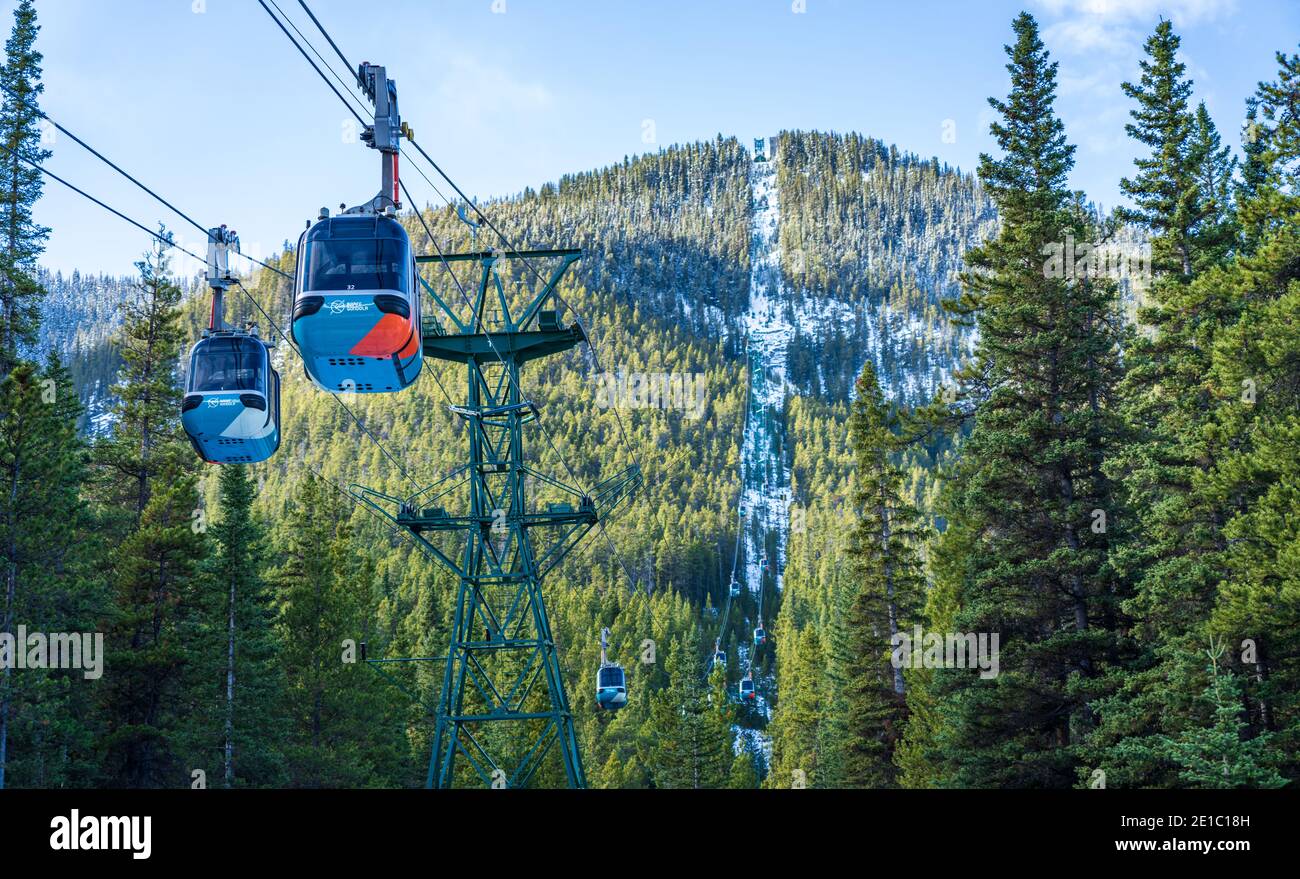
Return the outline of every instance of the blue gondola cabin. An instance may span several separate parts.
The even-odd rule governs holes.
[[[627,693],[624,669],[618,664],[607,664],[599,668],[597,681],[596,696],[597,705],[602,709],[609,710],[616,710],[624,706],[627,700]]]
[[[292,336],[301,351],[308,376],[320,387],[331,392],[383,393],[401,390],[416,380],[422,367],[422,344],[416,270],[408,235],[397,220],[385,215],[347,214],[319,220],[303,233],[298,246],[298,265],[291,325]]]
[[[280,377],[271,365],[267,345],[255,335],[235,332],[219,332],[199,340],[191,350],[186,392],[182,402],[182,425],[197,453],[208,463],[231,464],[255,463],[268,459],[278,448],[280,441]]]

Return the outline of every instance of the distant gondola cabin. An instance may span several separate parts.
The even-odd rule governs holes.
[[[625,673],[621,665],[613,664],[606,664],[598,669],[596,696],[597,704],[601,709],[616,710],[624,706],[627,700],[627,693]]]

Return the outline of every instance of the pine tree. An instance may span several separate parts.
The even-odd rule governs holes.
[[[1014,21],[1015,43],[1007,48],[1012,85],[1008,99],[989,101],[1000,117],[990,125],[1003,157],[981,156],[979,175],[998,205],[1002,226],[998,237],[969,251],[962,298],[950,306],[962,319],[976,319],[980,335],[974,364],[960,372],[964,398],[977,405],[972,432],[951,486],[953,519],[973,536],[954,621],[958,632],[1000,635],[1000,675],[985,679],[975,668],[935,670],[938,709],[943,716],[942,783],[953,786],[1062,786],[1074,780],[1080,741],[1094,723],[1087,696],[1117,658],[1114,583],[1106,566],[1106,511],[1114,511],[1110,485],[1101,470],[1116,433],[1108,408],[1118,373],[1115,286],[1043,255],[1062,253],[1062,240],[1090,241],[1094,229],[1065,182],[1074,156],[1055,110],[1056,64],[1049,61],[1033,17],[1024,13]]]
[[[197,572],[207,552],[205,515],[200,508],[192,456],[182,437],[179,414],[180,391],[175,372],[182,338],[179,326],[180,289],[169,279],[166,248],[156,241],[140,262],[139,298],[129,305],[119,338],[124,362],[115,391],[113,435],[97,443],[92,454],[99,470],[99,495],[106,532],[116,543],[109,558],[116,607],[106,635],[107,662],[115,669],[102,700],[108,730],[102,742],[106,782],[128,788],[188,785],[190,771],[209,767],[183,765],[184,715],[194,700],[186,685],[185,666],[196,658],[197,644],[185,634],[197,611]]]
[[[858,517],[849,554],[857,586],[846,611],[844,657],[839,660],[845,667],[844,725],[846,734],[842,783],[849,787],[891,787],[897,779],[893,752],[907,722],[906,685],[902,668],[890,661],[900,631],[910,636],[924,595],[924,580],[916,550],[920,535],[917,511],[903,492],[903,473],[894,459],[902,448],[897,417],[884,400],[872,368],[868,362],[857,379],[849,426],[856,462],[856,481],[853,501]]]
[[[275,588],[281,648],[280,654],[286,680],[284,710],[288,730],[283,747],[291,787],[380,787],[400,784],[407,749],[396,721],[400,714],[396,695],[376,682],[376,675],[354,656],[348,662],[345,641],[365,641],[367,620],[373,602],[374,565],[357,554],[337,491],[313,475],[302,479],[279,534],[281,563],[268,574],[268,582]]]
[[[803,629],[777,633],[777,651],[781,658],[780,700],[769,728],[772,744],[772,766],[763,786],[770,788],[788,788],[795,786],[830,788],[841,786],[842,779],[832,774],[836,769],[835,754],[827,752],[830,695],[826,683],[827,662],[823,642],[816,628],[808,626]]]
[[[112,509],[123,511],[118,528],[125,531],[138,522],[160,477],[193,471],[195,461],[180,424],[179,409],[182,392],[176,374],[183,338],[180,307],[182,292],[170,275],[168,247],[156,239],[136,266],[139,274],[135,298],[126,305],[119,347],[124,362],[112,391],[117,419],[110,437],[96,444],[93,455],[105,480],[103,498]],[[162,226],[158,234],[166,240],[170,234]]]
[[[1125,125],[1129,136],[1151,148],[1151,156],[1136,158],[1137,177],[1121,179],[1120,190],[1133,200],[1135,207],[1116,209],[1117,219],[1149,228],[1153,231],[1152,261],[1157,270],[1189,276],[1192,272],[1191,229],[1196,224],[1198,211],[1196,182],[1187,147],[1195,126],[1187,106],[1193,83],[1183,77],[1187,66],[1176,58],[1180,42],[1168,20],[1162,20],[1144,46],[1148,57],[1140,62],[1141,76],[1138,83],[1122,82],[1123,93],[1138,103],[1131,113],[1133,121]]]
[[[20,346],[34,344],[39,320],[39,304],[45,293],[34,277],[37,260],[42,252],[49,230],[33,221],[33,208],[42,191],[42,175],[31,163],[40,163],[53,154],[42,146],[39,98],[45,88],[40,81],[42,54],[33,47],[39,30],[33,0],[21,0],[14,12],[14,25],[5,47],[5,63],[0,69],[0,159],[4,163],[0,190],[0,268],[0,380],[18,364]]]
[[[1137,101],[1128,133],[1152,151],[1135,161],[1140,175],[1123,185],[1140,209],[1122,213],[1151,236],[1153,277],[1137,315],[1141,328],[1126,345],[1126,374],[1118,393],[1127,436],[1108,464],[1108,473],[1120,483],[1121,521],[1132,521],[1133,540],[1115,543],[1111,561],[1124,581],[1134,584],[1135,594],[1124,608],[1139,623],[1134,631],[1139,653],[1129,673],[1115,678],[1118,693],[1097,703],[1101,718],[1089,762],[1105,769],[1109,785],[1171,783],[1169,764],[1162,760],[1157,734],[1177,730],[1200,710],[1193,696],[1200,670],[1192,659],[1222,573],[1224,511],[1194,487],[1197,478],[1221,454],[1206,428],[1214,407],[1212,389],[1206,381],[1216,334],[1234,319],[1235,296],[1220,296],[1198,280],[1226,258],[1236,236],[1229,195],[1233,164],[1202,104],[1194,114],[1187,109],[1191,86],[1177,57],[1179,41],[1168,22],[1161,22],[1149,41],[1140,84],[1125,84],[1125,93]]]
[[[908,722],[902,737],[895,750],[895,761],[899,769],[898,782],[901,787],[916,789],[939,788],[944,782],[941,744],[942,718],[938,709],[938,696],[934,670],[922,667],[914,670],[908,678],[907,702]],[[934,536],[929,554],[931,582],[922,615],[925,630],[935,632],[955,631],[954,619],[958,609],[957,600],[967,568],[973,560],[973,534],[958,521],[949,523],[944,531]]]
[[[27,361],[20,362],[0,384],[0,470],[5,488],[0,504],[0,544],[5,570],[4,600],[0,612],[0,632],[12,634],[20,624],[32,632],[91,632],[102,607],[102,594],[92,573],[88,513],[80,493],[85,474],[85,452],[75,426],[81,412],[67,373],[57,357],[51,357],[44,371]],[[64,783],[80,775],[87,748],[86,710],[74,711],[87,705],[92,684],[80,670],[27,670],[15,677],[11,662],[5,662],[0,687],[0,785]]]
[[[1241,185],[1238,190],[1238,217],[1243,230],[1243,245],[1246,252],[1253,252],[1265,234],[1276,227],[1296,210],[1300,197],[1296,190],[1297,171],[1291,158],[1296,152],[1298,134],[1293,123],[1295,95],[1300,88],[1300,65],[1296,57],[1277,52],[1278,75],[1276,80],[1261,83],[1256,93],[1247,101],[1247,122],[1243,130],[1245,161]]]
[[[693,627],[687,636],[674,640],[668,667],[671,683],[652,697],[649,740],[645,759],[655,786],[662,789],[706,789],[723,787],[728,778],[732,763],[730,747],[731,733],[731,709],[725,693],[725,677],[721,669],[715,669],[707,682],[703,677],[701,659],[703,652],[698,629]]]
[[[1179,779],[1193,787],[1222,789],[1245,788],[1276,788],[1286,786],[1287,780],[1266,764],[1274,755],[1270,748],[1271,734],[1265,733],[1254,738],[1243,738],[1248,726],[1241,718],[1243,711],[1240,685],[1233,673],[1220,670],[1218,661],[1223,653],[1223,645],[1207,651],[1211,661],[1207,670],[1210,682],[1202,697],[1213,709],[1213,722],[1210,726],[1191,728],[1177,738],[1163,737],[1162,744],[1170,760],[1178,767]]]
[[[199,505],[194,476],[179,474],[154,485],[138,525],[111,555],[115,611],[106,635],[106,666],[114,671],[106,678],[101,704],[107,716],[107,731],[100,743],[105,784],[116,787],[177,787],[189,784],[193,770],[208,772],[208,767],[187,765],[181,760],[184,719],[193,700],[185,685],[185,668],[197,647],[186,636],[185,622],[195,611],[197,573],[207,550],[203,534],[195,531],[193,514]]]
[[[77,397],[73,378],[56,352],[50,351],[41,374],[42,401],[46,404],[45,444],[49,465],[36,481],[44,501],[43,512],[47,519],[40,529],[47,559],[41,579],[44,588],[33,591],[39,603],[31,607],[29,630],[39,620],[46,630],[96,634],[109,606],[105,575],[99,568],[105,548],[96,531],[96,522],[84,491],[89,479],[87,442],[77,428],[85,412]],[[28,712],[40,773],[32,778],[33,787],[89,786],[95,780],[94,737],[98,730],[94,709],[97,684],[76,669],[52,674],[57,684],[38,696]]]
[[[22,624],[35,631],[78,632],[91,630],[96,593],[82,577],[88,572],[77,529],[87,525],[79,493],[84,471],[81,443],[75,428],[80,413],[65,370],[55,357],[44,371],[20,358],[20,347],[33,343],[39,322],[38,306],[44,291],[34,277],[48,230],[33,221],[32,209],[41,192],[41,175],[27,163],[43,161],[50,153],[41,147],[38,104],[41,54],[33,48],[38,29],[33,3],[23,0],[15,10],[15,20],[0,73],[0,150],[4,168],[0,194],[0,377],[0,559],[3,563],[3,581],[0,585],[0,633],[11,637]],[[0,790],[10,783],[10,765],[15,768],[14,782],[21,784],[65,783],[76,776],[84,753],[86,727],[61,710],[83,705],[88,686],[78,671],[28,671],[19,682],[13,674],[12,661],[5,661],[0,676]]]
[[[1224,572],[1209,620],[1210,633],[1241,647],[1224,661],[1244,684],[1250,738],[1270,736],[1271,761],[1289,780],[1300,778],[1300,613],[1300,565],[1296,564],[1300,533],[1295,514],[1300,491],[1300,361],[1300,121],[1294,111],[1300,90],[1300,55],[1278,55],[1278,79],[1261,84],[1254,101],[1264,125],[1258,185],[1241,205],[1243,216],[1270,219],[1256,224],[1258,240],[1226,269],[1208,274],[1198,283],[1209,297],[1241,299],[1240,319],[1216,336],[1210,380],[1215,396],[1215,417],[1207,433],[1220,453],[1196,483],[1214,509],[1223,510]]]
[[[741,750],[734,759],[728,776],[726,785],[728,789],[743,790],[751,790],[759,787],[759,775],[755,755],[745,750]]]
[[[209,531],[214,547],[200,575],[199,615],[192,629],[202,648],[187,674],[199,702],[195,705],[196,749],[205,765],[221,768],[213,783],[224,787],[247,786],[273,786],[283,779],[283,758],[280,747],[287,729],[283,719],[283,678],[279,667],[274,604],[261,572],[267,550],[263,527],[253,514],[254,486],[243,466],[230,465],[219,468],[219,515]]]
[[[1239,232],[1233,207],[1234,172],[1237,166],[1230,147],[1222,145],[1221,139],[1204,103],[1200,101],[1195,112],[1191,137],[1187,147],[1197,189],[1197,222],[1191,232],[1193,272],[1198,273],[1223,263],[1237,244]]]

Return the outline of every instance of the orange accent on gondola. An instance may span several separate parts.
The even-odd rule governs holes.
[[[376,324],[350,351],[351,356],[389,357],[413,335],[409,319],[393,314],[384,314]]]
[[[404,360],[414,355],[418,349],[419,345],[419,340],[416,334],[412,332],[408,343],[398,354],[399,358]]]

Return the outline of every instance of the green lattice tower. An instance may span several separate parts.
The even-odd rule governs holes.
[[[530,467],[525,457],[524,428],[539,425],[539,408],[523,395],[520,367],[529,361],[568,350],[586,340],[580,324],[561,326],[553,302],[555,286],[581,251],[567,250],[499,251],[417,258],[421,262],[479,262],[481,271],[468,319],[421,279],[436,308],[437,317],[424,323],[424,355],[465,365],[468,392],[464,406],[450,407],[468,424],[468,462],[437,483],[403,500],[353,485],[354,495],[412,533],[421,547],[459,578],[453,625],[438,704],[427,787],[452,787],[458,758],[463,757],[473,776],[490,786],[525,787],[557,745],[569,787],[585,787],[585,777],[541,582],[601,519],[636,490],[642,477],[635,466],[586,490]],[[500,259],[559,259],[558,268],[515,318],[495,266]],[[550,495],[564,499],[537,510],[530,505],[529,484],[541,484]],[[459,551],[445,549],[448,533],[458,536]],[[449,499],[459,500],[466,508],[448,511]]]

